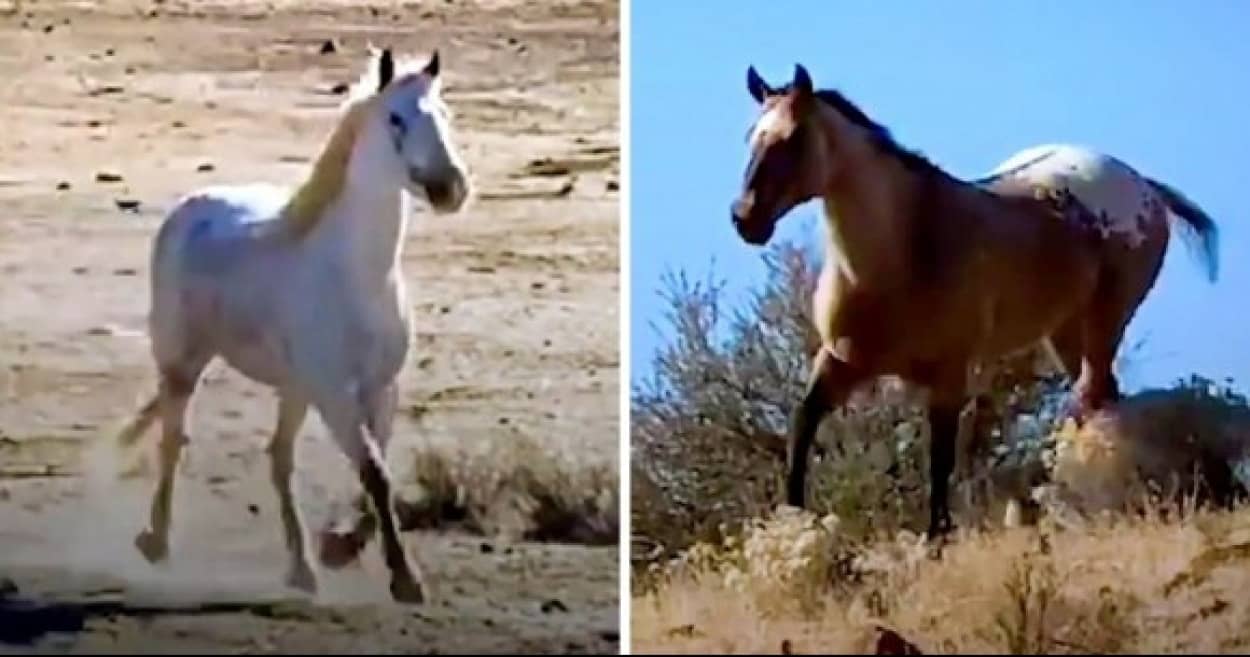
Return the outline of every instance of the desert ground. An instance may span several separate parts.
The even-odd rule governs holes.
[[[0,2],[0,605],[0,652],[478,652],[618,652],[618,552],[615,536],[618,445],[618,4],[586,1],[258,2],[40,2],[25,0],[11,10]],[[387,459],[398,485],[460,510],[418,519],[402,537],[430,587],[432,600],[417,608],[392,604],[376,540],[357,563],[338,571],[319,570],[321,589],[313,599],[282,586],[287,556],[265,449],[276,415],[273,393],[217,363],[210,367],[191,407],[190,438],[175,486],[171,559],[154,567],[141,559],[130,542],[145,521],[153,483],[154,431],[133,455],[118,452],[113,435],[156,386],[146,336],[149,247],[164,212],[181,196],[204,185],[256,181],[297,185],[334,124],[344,88],[360,75],[369,43],[420,56],[438,47],[457,139],[477,186],[476,200],[461,216],[437,216],[415,209],[402,261],[414,314],[414,347],[402,375],[400,412]],[[310,534],[331,521],[359,484],[314,413],[300,433],[295,486]]]

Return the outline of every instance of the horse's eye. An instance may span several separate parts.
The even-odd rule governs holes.
[[[398,114],[392,113],[389,116],[389,122],[391,127],[402,133],[407,129],[404,121]]]

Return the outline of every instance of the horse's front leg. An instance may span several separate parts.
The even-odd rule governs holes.
[[[355,561],[361,552],[377,533],[379,519],[370,502],[368,491],[362,489],[353,500],[349,525],[338,529],[328,529],[323,536],[321,561],[328,567],[337,569]],[[383,387],[376,393],[366,393],[363,397],[366,415],[366,426],[376,445],[379,453],[384,461],[388,445],[393,434],[394,417],[398,401],[398,387],[393,383]]]
[[[395,600],[408,603],[419,603],[425,600],[417,569],[410,562],[399,539],[396,521],[391,502],[392,484],[385,464],[384,455],[377,444],[365,430],[370,425],[369,410],[373,405],[370,390],[359,396],[351,395],[320,400],[317,406],[339,445],[358,470],[362,486],[368,495],[378,519],[382,535],[385,561],[391,574],[390,592]]]
[[[787,459],[787,505],[803,509],[805,505],[805,484],[808,455],[820,423],[830,411],[844,402],[854,387],[864,379],[862,372],[840,359],[828,348],[821,347],[813,359],[812,370],[804,396],[792,414]]]
[[[930,519],[927,534],[930,540],[941,538],[952,529],[952,521],[949,507],[949,495],[950,479],[954,469],[956,458],[956,444],[960,426],[960,420],[965,404],[962,400],[932,400],[928,407],[928,420],[930,431],[930,493],[929,497]]]

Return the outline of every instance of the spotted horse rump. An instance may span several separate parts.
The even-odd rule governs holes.
[[[1074,198],[1090,212],[1078,215],[1093,222],[1092,228],[1104,239],[1119,238],[1131,248],[1137,248],[1144,242],[1150,224],[1167,221],[1166,202],[1148,179],[1115,157],[1086,147],[1066,144],[1048,144],[1025,149],[1011,156],[978,182],[982,184],[1009,185],[1014,183],[1030,187],[1038,197]]]

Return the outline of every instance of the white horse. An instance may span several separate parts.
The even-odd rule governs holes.
[[[398,537],[384,457],[396,404],[396,379],[409,349],[410,318],[400,260],[409,211],[406,193],[426,198],[436,212],[457,212],[471,193],[465,168],[451,140],[448,111],[441,100],[438,52],[425,63],[396,62],[389,50],[373,52],[369,68],[354,87],[337,126],[307,179],[294,193],[259,185],[205,189],[181,199],[160,227],[151,256],[150,344],[159,376],[159,390],[121,434],[122,444],[131,444],[160,416],[159,482],[152,500],[149,525],[135,539],[136,548],[152,563],[167,557],[174,474],[184,442],[186,409],[204,367],[217,355],[249,378],[277,389],[278,421],[268,449],[290,558],[287,584],[314,593],[317,582],[306,553],[304,531],[291,489],[294,441],[310,404],[315,407],[341,449],[355,466],[380,522],[393,599],[414,604],[425,599],[418,571],[410,564]]]

